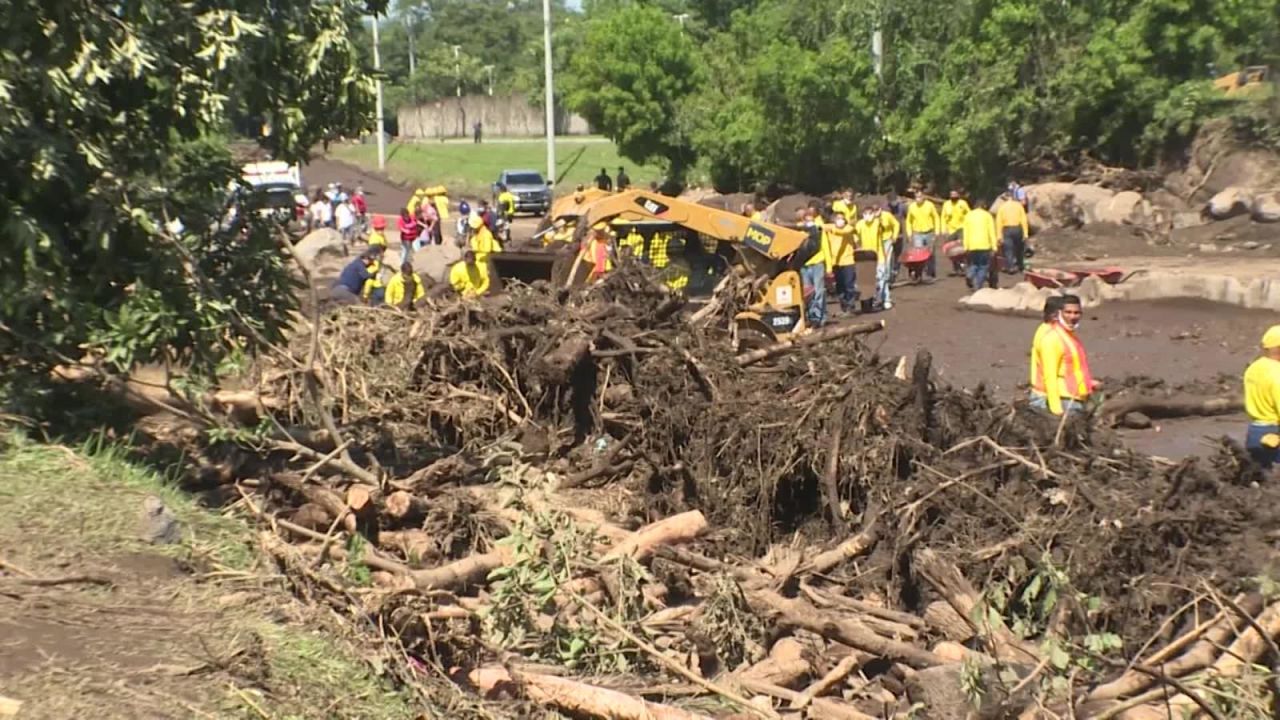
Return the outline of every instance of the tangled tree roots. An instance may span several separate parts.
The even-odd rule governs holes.
[[[1208,682],[1192,674],[1222,656],[1202,649],[1180,685],[1141,672],[1101,695],[1089,691],[1121,659],[1177,658],[1211,627],[1219,647],[1252,631],[1274,636],[1251,579],[1265,571],[1280,516],[1275,487],[1257,482],[1242,454],[1226,445],[1212,463],[1169,464],[1127,451],[1085,417],[1057,424],[1027,409],[936,383],[923,353],[906,379],[850,336],[744,367],[734,358],[721,322],[741,303],[743,281],[727,281],[706,312],[690,312],[638,270],[626,267],[585,292],[521,286],[482,303],[437,300],[416,314],[346,307],[324,319],[315,368],[280,362],[257,368],[260,392],[280,408],[279,427],[295,437],[330,426],[329,443],[278,462],[253,507],[284,522],[296,554],[367,567],[386,593],[366,597],[361,612],[392,632],[413,663],[425,659],[483,695],[508,694],[590,716],[619,690],[654,700],[677,692],[718,695],[723,706],[772,718],[784,706],[811,717],[863,717],[944,700],[920,698],[918,676],[966,662],[998,670],[966,675],[967,688],[989,691],[980,704],[1015,712],[1038,703],[1062,715],[1117,712],[1115,702],[1161,687],[1199,709]],[[602,673],[662,672],[683,685],[634,681],[605,687],[547,676],[517,663],[520,655]],[[703,718],[703,712],[636,700],[636,713]],[[291,354],[304,358],[315,337],[302,331]],[[954,672],[925,685],[963,685]],[[744,693],[774,700],[743,707]],[[1273,649],[1258,637],[1254,660]],[[354,476],[339,454],[369,473]]]

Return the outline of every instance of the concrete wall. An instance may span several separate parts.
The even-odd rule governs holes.
[[[523,95],[499,96],[476,96],[450,97],[413,107],[402,107],[397,114],[399,132],[401,139],[438,139],[471,136],[473,124],[478,121],[483,124],[483,135],[493,137],[542,137],[545,133],[544,110],[531,104]],[[585,135],[590,133],[589,125],[582,117],[561,110],[556,117],[556,134],[561,135]]]

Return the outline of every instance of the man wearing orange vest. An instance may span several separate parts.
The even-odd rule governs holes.
[[[1033,391],[1032,406],[1059,416],[1084,409],[1090,397],[1100,385],[1092,376],[1084,346],[1077,334],[1082,312],[1079,296],[1063,295],[1056,322],[1042,334],[1033,353],[1036,357],[1034,363],[1038,368],[1037,376],[1033,381],[1033,390],[1041,389],[1042,395],[1037,396]]]

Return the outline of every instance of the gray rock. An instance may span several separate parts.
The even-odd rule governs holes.
[[[309,267],[314,267],[319,259],[326,256],[330,257],[341,258],[345,256],[341,234],[335,230],[328,228],[321,228],[308,234],[295,245],[295,250],[302,261]]]
[[[1280,222],[1280,192],[1273,191],[1259,194],[1254,199],[1252,210],[1252,217],[1255,222],[1266,223]]]
[[[1172,219],[1173,229],[1177,230],[1205,225],[1207,221],[1201,212],[1179,212],[1173,214]]]
[[[1015,698],[1007,694],[1030,670],[1019,666],[1005,666],[1006,677],[1002,679],[996,667],[991,665],[980,667],[958,663],[924,669],[906,678],[905,685],[910,702],[921,706],[920,718],[927,720],[998,720],[1005,717],[1016,717],[1020,709],[1026,707],[1032,700],[1032,689],[1036,683],[1028,683]],[[967,673],[975,673],[968,682],[965,678]]]
[[[177,518],[165,505],[159,497],[152,495],[145,499],[143,505],[141,538],[151,544],[175,544],[181,541],[181,526]]]
[[[1230,187],[1213,196],[1210,200],[1208,206],[1208,214],[1216,220],[1223,220],[1250,213],[1254,204],[1253,194],[1247,189],[1239,187]]]
[[[1205,254],[1215,254],[1221,250],[1217,245],[1210,243],[1202,243],[1197,246],[1198,251]]]
[[[1096,222],[1107,222],[1117,224],[1126,224],[1131,223],[1139,216],[1143,201],[1142,194],[1131,191],[1122,191],[1109,198],[1101,201],[1095,206],[1094,213]]]

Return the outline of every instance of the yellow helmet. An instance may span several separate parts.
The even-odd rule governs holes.
[[[474,230],[479,229],[483,225],[483,221],[479,215],[473,214],[468,218],[468,226]]]
[[[1273,349],[1280,348],[1280,325],[1271,326],[1264,334],[1261,343],[1263,349]]]

